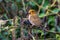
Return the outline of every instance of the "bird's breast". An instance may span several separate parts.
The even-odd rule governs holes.
[[[32,19],[31,20],[31,15],[29,15],[28,20],[29,18],[29,22],[33,25],[35,25]]]

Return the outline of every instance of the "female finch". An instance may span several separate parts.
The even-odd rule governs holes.
[[[29,9],[28,15],[29,13],[28,19],[31,24],[36,26],[39,27],[42,25],[42,21],[38,16],[35,10],[31,9],[30,11]]]

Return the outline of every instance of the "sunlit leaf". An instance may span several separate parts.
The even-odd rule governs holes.
[[[51,32],[55,32],[55,28],[53,28],[49,31]]]
[[[58,13],[60,10],[56,8],[52,10],[54,13]]]
[[[42,12],[39,16],[40,18],[41,16],[41,18],[45,16],[44,12],[43,14]]]
[[[60,40],[60,35],[56,34],[56,36],[57,40]]]

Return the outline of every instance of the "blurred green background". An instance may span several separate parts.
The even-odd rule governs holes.
[[[0,0],[0,40],[29,40],[29,39],[32,40],[45,40],[43,39],[50,40],[60,40],[60,1],[58,0]],[[31,24],[27,21],[25,21],[22,25],[22,20],[23,22],[24,18],[26,18],[27,14],[29,10],[29,9],[33,9],[37,12],[38,16],[42,19],[44,27],[47,27],[45,28],[49,30],[47,33],[45,30],[45,32],[37,28],[32,28],[32,30],[31,33],[32,31],[32,37],[33,35],[32,39],[30,37],[28,34],[29,30],[30,30],[31,30],[31,29],[29,29],[29,25]]]

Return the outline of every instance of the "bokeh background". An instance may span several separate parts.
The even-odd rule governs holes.
[[[48,40],[60,40],[60,0],[0,0],[0,40],[45,40],[43,39]],[[31,28],[33,29],[30,28],[31,24],[30,23],[27,19],[29,9],[34,9],[37,13],[39,17],[40,17],[43,22],[42,26],[43,24],[46,30],[47,28],[47,31],[43,31],[38,28],[34,27]]]

